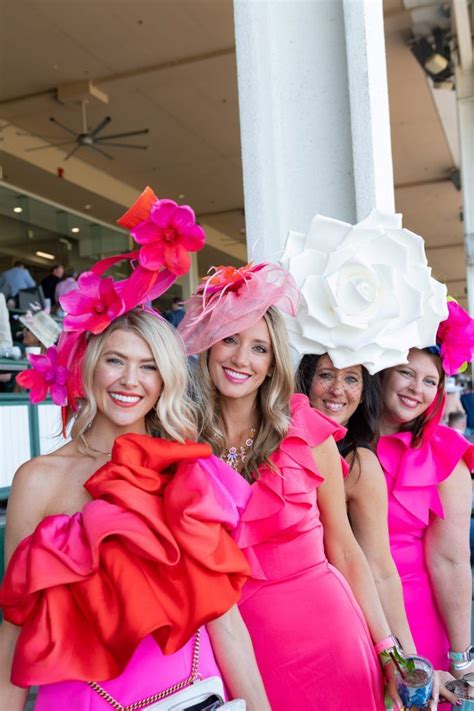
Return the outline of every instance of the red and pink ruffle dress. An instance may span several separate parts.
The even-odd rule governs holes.
[[[40,685],[36,710],[53,711],[68,708],[77,711],[105,711],[111,707],[85,682],[98,680],[123,706],[152,695],[189,676],[195,630],[228,611],[237,601],[249,572],[247,562],[230,535],[250,497],[250,485],[212,454],[208,445],[175,443],[140,435],[126,435],[116,439],[111,461],[96,472],[84,485],[93,500],[75,515],[55,515],[45,518],[14,552],[0,591],[0,603],[6,619],[21,627],[12,668],[12,682],[19,686]],[[199,670],[204,676],[219,674],[207,634],[203,627]]]

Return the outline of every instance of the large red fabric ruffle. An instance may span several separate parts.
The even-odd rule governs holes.
[[[20,686],[38,685],[67,680],[104,680],[116,677],[123,671],[137,646],[150,633],[167,655],[183,646],[199,626],[223,614],[238,601],[241,589],[249,574],[248,564],[228,532],[236,526],[250,495],[250,487],[239,475],[212,455],[208,445],[190,444],[182,445],[142,435],[125,435],[116,440],[111,461],[96,472],[84,485],[93,499],[76,515],[54,515],[43,520],[32,534],[21,542],[10,561],[0,592],[0,604],[7,620],[22,627],[16,648],[11,681]]]
[[[444,519],[444,512],[438,487],[452,472],[459,461],[464,460],[471,472],[474,470],[474,446],[458,432],[448,427],[438,424],[430,433],[429,437],[424,437],[420,446],[416,448],[411,446],[412,436],[410,432],[402,432],[380,437],[377,447],[377,456],[387,476],[393,482],[392,495],[402,506],[425,525],[429,523],[430,512]]]
[[[276,471],[267,466],[260,467],[258,480],[252,487],[252,497],[233,535],[240,548],[244,549],[252,569],[252,578],[268,579],[268,573],[263,571],[253,547],[270,539],[279,532],[286,531],[289,538],[299,533],[304,520],[314,503],[311,495],[325,479],[319,471],[312,455],[311,448],[322,443],[332,436],[337,442],[345,436],[346,430],[310,406],[308,399],[304,394],[294,394],[291,401],[291,424],[287,435],[270,459]],[[341,457],[341,467],[348,466]]]

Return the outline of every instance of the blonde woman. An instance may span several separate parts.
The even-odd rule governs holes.
[[[210,448],[197,443],[193,411],[188,400],[186,363],[180,342],[167,322],[142,304],[165,290],[175,277],[166,269],[159,273],[138,266],[129,279],[118,283],[100,276],[112,261],[107,259],[79,278],[79,288],[61,299],[61,305],[68,314],[58,347],[30,359],[34,367],[19,380],[30,389],[31,400],[38,402],[50,391],[54,401],[63,407],[64,420],[72,420],[71,441],[53,453],[25,463],[15,475],[7,515],[6,555],[8,566],[0,595],[5,620],[0,631],[0,711],[23,710],[29,685],[39,685],[37,711],[97,711],[131,705],[147,706],[176,685],[187,688],[197,677],[222,676],[232,697],[243,697],[252,711],[269,709],[250,640],[235,603],[249,572],[246,561],[228,533],[236,526],[249,495],[247,484],[211,455]]]
[[[305,395],[292,395],[293,373],[285,329],[278,307],[293,312],[298,298],[290,275],[275,265],[261,264],[237,270],[220,268],[192,297],[180,329],[189,354],[201,352],[201,439],[212,445],[214,452],[252,483],[252,497],[233,536],[245,553],[253,574],[245,586],[239,606],[253,641],[258,663],[273,711],[348,708],[364,711],[384,709],[382,671],[376,655],[394,646],[368,566],[353,536],[347,519],[340,459],[333,437],[341,437],[343,430],[311,408]],[[401,704],[392,682],[389,689],[393,700]],[[393,671],[389,664],[386,670],[391,679]]]

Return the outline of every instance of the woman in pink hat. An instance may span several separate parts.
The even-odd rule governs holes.
[[[395,644],[385,619],[367,563],[353,536],[346,514],[340,458],[334,440],[344,436],[344,429],[311,408],[305,395],[293,395],[293,372],[285,327],[279,309],[294,314],[298,301],[298,291],[291,275],[276,265],[260,264],[239,269],[220,268],[199,287],[188,303],[187,313],[179,329],[189,354],[201,353],[199,374],[202,441],[210,443],[214,451],[252,484],[252,497],[233,536],[247,557],[253,574],[244,587],[239,607],[251,635],[256,656],[273,711],[315,709],[367,711],[384,709],[384,685],[379,653],[386,657]],[[383,668],[391,681],[394,670],[390,662]],[[393,700],[401,704],[392,683],[388,687]]]

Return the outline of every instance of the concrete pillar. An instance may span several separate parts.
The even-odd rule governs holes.
[[[371,208],[393,209],[393,186],[383,34],[382,0],[234,0],[238,78],[248,252],[255,259],[278,259],[289,228],[305,233],[315,212],[352,222],[365,216]]]
[[[197,287],[199,283],[198,262],[197,253],[190,253],[191,263],[189,272],[181,277],[179,282],[182,286],[182,299],[189,299],[191,295]]]
[[[460,149],[460,163],[463,204],[463,217],[465,241],[468,311],[474,316],[474,73],[472,69],[464,71],[459,67],[456,72],[456,86],[458,113]]]

